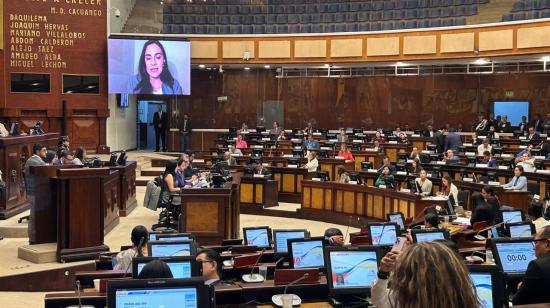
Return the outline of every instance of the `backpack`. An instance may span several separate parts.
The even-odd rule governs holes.
[[[144,198],[143,206],[154,211],[156,211],[161,191],[161,184],[163,179],[162,175],[160,175],[151,180],[147,183],[146,190]]]

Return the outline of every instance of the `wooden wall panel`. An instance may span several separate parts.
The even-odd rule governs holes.
[[[440,47],[441,53],[468,52],[474,51],[474,37],[475,37],[474,33],[455,33],[451,34],[445,34],[441,35],[441,45]]]
[[[217,58],[218,52],[218,42],[216,41],[192,41],[191,44],[191,58],[202,58],[213,59]],[[241,56],[242,58],[242,53]]]
[[[522,28],[517,30],[517,48],[523,48],[544,47],[550,45],[550,35],[548,35],[550,32],[550,26],[543,27],[538,27]]]
[[[435,54],[437,50],[436,44],[437,38],[433,34],[429,36],[405,36],[403,44],[403,54],[406,55],[434,54]]]
[[[331,42],[331,46],[330,57],[361,57],[363,52],[363,39],[332,39]]]
[[[295,40],[295,49],[294,56],[297,58],[310,58],[327,57],[326,47],[326,43],[327,44],[326,40]]]
[[[291,54],[291,50],[290,46],[291,44],[289,40],[284,41],[263,41],[259,42],[258,53],[258,57],[263,58],[290,58]]]
[[[513,30],[503,30],[493,31],[479,32],[479,51],[485,51],[497,50],[512,49],[513,47]]]
[[[254,58],[255,55],[254,50],[254,42],[250,40],[244,41],[224,41],[222,44],[222,57],[228,59],[242,59],[243,55],[246,51],[250,52],[250,58]]]
[[[228,70],[222,75],[216,72],[192,71],[192,95],[177,101],[183,111],[188,112],[194,120],[194,128],[205,128],[239,127],[245,121],[251,128],[258,124],[269,125],[260,121],[262,101],[271,100],[281,100],[284,104],[284,122],[280,124],[285,128],[304,127],[307,121],[313,121],[316,127],[334,128],[344,126],[372,128],[393,126],[406,123],[413,127],[433,123],[437,126],[445,124],[469,126],[479,111],[488,111],[490,100],[505,98],[506,91],[513,91],[515,96],[509,99],[526,99],[532,101],[532,114],[550,112],[550,94],[547,74],[516,74],[475,76],[471,75],[449,75],[397,77],[319,78],[297,78],[277,79],[273,70]],[[228,96],[228,101],[219,104],[216,100],[216,96]]]
[[[367,38],[367,56],[380,56],[399,55],[399,37],[391,37],[389,38]]]

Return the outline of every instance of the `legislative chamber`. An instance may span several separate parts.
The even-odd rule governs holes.
[[[0,169],[0,293],[3,307],[178,307],[542,307],[550,305],[550,101],[549,83],[550,43],[550,1],[542,0],[101,0],[45,1],[0,1]]]

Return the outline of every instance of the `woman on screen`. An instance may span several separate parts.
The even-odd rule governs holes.
[[[127,93],[142,94],[158,94],[156,95],[171,94],[180,95],[184,93],[178,81],[174,79],[168,68],[168,59],[163,45],[158,40],[149,40],[144,44],[138,65],[138,74],[132,76],[128,82]]]

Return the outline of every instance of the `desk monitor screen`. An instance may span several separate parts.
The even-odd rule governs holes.
[[[292,230],[273,230],[274,244],[274,253],[288,253],[288,245],[287,240],[297,238],[305,238],[308,234],[307,230],[303,229],[296,229]]]
[[[423,230],[413,229],[415,230],[411,230],[411,233],[413,238],[413,242],[415,243],[438,240],[444,240],[449,238],[448,233],[446,230],[442,229],[435,229]]]
[[[387,214],[387,218],[388,222],[392,222],[397,223],[401,230],[405,230],[405,221],[403,213],[399,212],[394,212],[396,213],[391,213]]]
[[[504,239],[494,239],[492,242],[493,248],[493,252],[496,262],[500,267],[504,273],[511,274],[524,274],[530,261],[534,260],[536,258],[534,249],[532,239],[528,238],[514,239]]]
[[[327,247],[325,251],[325,257],[327,264],[327,273],[329,288],[329,292],[334,295],[338,294],[351,293],[364,294],[368,292],[373,282],[377,277],[377,272],[381,256],[378,248],[371,246],[347,246],[345,247]]]
[[[152,241],[148,242],[148,250],[149,256],[154,257],[184,256],[194,255],[195,251],[193,241],[189,240],[185,240],[183,241]]]
[[[313,238],[293,239],[288,239],[288,249],[290,257],[291,267],[296,269],[303,268],[325,268],[325,262],[323,252],[326,241],[323,237],[311,237]]]
[[[369,232],[371,239],[373,245],[392,245],[396,242],[398,235],[398,229],[397,231],[398,225],[395,223],[372,223],[368,224]]]
[[[189,233],[175,233],[171,234],[159,234],[156,236],[156,240],[167,241],[173,241],[190,240],[194,240],[194,236]]]
[[[210,306],[209,294],[208,287],[204,285],[204,279],[200,278],[189,278],[187,279],[170,279],[122,280],[109,282],[107,293],[107,307],[117,308],[138,307],[153,307],[176,308],[201,308]]]
[[[509,232],[510,239],[511,238],[532,237],[536,232],[534,224],[533,224],[529,222],[519,222],[521,223],[517,223],[509,224],[507,225]]]
[[[244,239],[247,246],[256,246],[259,248],[270,248],[271,236],[271,230],[266,225],[261,227],[243,228]]]
[[[502,222],[507,223],[513,223],[522,222],[523,220],[523,212],[520,210],[514,210],[510,211],[501,211],[502,221]]]
[[[159,259],[165,262],[169,267],[171,271],[174,278],[184,278],[197,277],[202,275],[200,269],[199,263],[195,259],[192,255],[187,257],[164,257],[160,258],[154,257],[137,257],[132,260],[133,272],[133,279],[137,278],[140,273],[147,263],[153,260]]]
[[[477,296],[480,302],[480,307],[489,308],[503,307],[504,301],[504,285],[503,278],[497,266],[487,265],[467,265],[470,277],[475,288]]]

